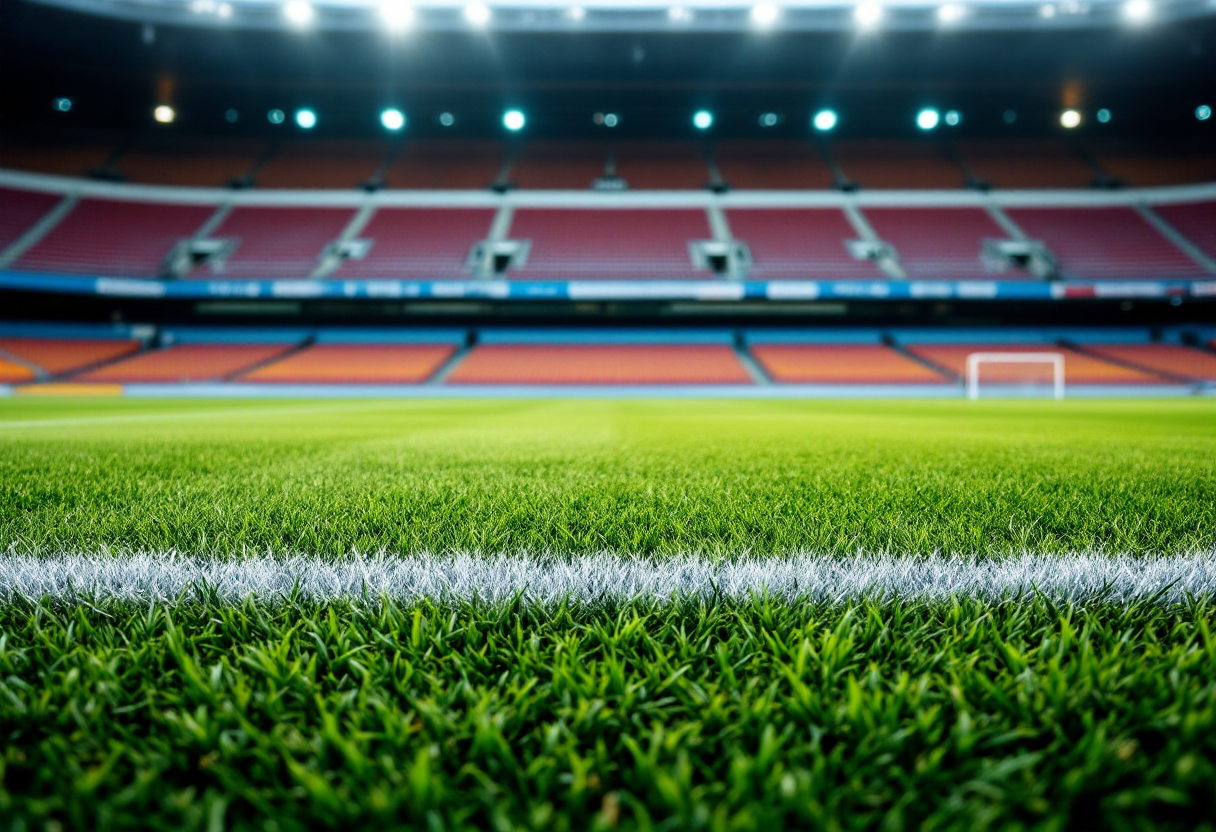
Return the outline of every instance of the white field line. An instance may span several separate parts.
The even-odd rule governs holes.
[[[545,604],[566,600],[582,604],[641,599],[748,597],[760,593],[784,600],[843,601],[860,598],[930,600],[965,597],[995,600],[1041,595],[1065,601],[1109,600],[1127,603],[1153,598],[1167,603],[1216,594],[1216,553],[1152,557],[1094,554],[1013,556],[997,558],[797,555],[716,560],[699,557],[634,557],[605,554],[570,557],[538,555],[352,555],[335,559],[307,556],[198,557],[174,553],[155,553],[40,556],[0,553],[0,603],[50,599],[69,602],[185,602],[206,595],[231,604],[250,598],[273,602],[293,596],[306,601],[371,598],[508,601],[514,598]]]

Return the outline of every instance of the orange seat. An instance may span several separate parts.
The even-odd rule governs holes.
[[[1086,346],[1087,351],[1121,362],[1191,380],[1216,381],[1216,353],[1209,352],[1180,345],[1156,344],[1134,345],[1102,345]]]
[[[865,384],[939,383],[946,381],[946,377],[888,347],[879,345],[809,345],[765,344],[753,346],[751,352],[772,379],[780,383]]]
[[[736,384],[750,383],[751,379],[730,347],[714,345],[488,345],[475,349],[458,367],[448,381],[458,384]]]
[[[0,357],[0,383],[18,383],[31,381],[35,379],[36,375],[31,369],[21,364]]]
[[[140,345],[138,341],[106,339],[50,339],[15,337],[0,339],[0,349],[40,368],[52,376],[115,359],[138,350]]]
[[[380,345],[333,344],[314,346],[287,356],[281,360],[255,369],[241,376],[240,381],[267,383],[359,384],[404,384],[421,383],[431,376],[456,350],[456,346],[441,344],[411,345]]]
[[[244,369],[268,360],[291,348],[286,344],[240,345],[209,345],[182,345],[142,353],[122,361],[81,374],[73,380],[81,382],[120,383],[166,383],[212,381],[222,380]]]
[[[1105,362],[1098,358],[1052,345],[966,344],[911,345],[906,348],[911,353],[960,376],[965,373],[967,356],[979,352],[1008,353],[1058,353],[1065,357],[1065,383],[1070,384],[1145,384],[1161,383],[1167,380],[1149,372]],[[1051,383],[1053,369],[1047,364],[1019,363],[999,364],[994,363],[983,367],[980,381],[987,383]]]

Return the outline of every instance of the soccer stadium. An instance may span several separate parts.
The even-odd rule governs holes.
[[[0,830],[793,830],[1216,830],[1216,2],[1208,0],[81,0],[0,1]]]

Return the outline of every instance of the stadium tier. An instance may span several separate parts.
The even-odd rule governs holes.
[[[170,204],[87,198],[81,200],[41,239],[24,252],[15,263],[15,268],[37,272],[92,274],[133,277],[157,277],[163,273],[166,259],[177,243],[193,236],[215,211],[214,206]]]
[[[726,215],[733,237],[746,242],[750,250],[751,262],[748,274],[755,279],[808,278],[881,278],[884,274],[872,260],[854,258],[849,251],[845,242],[859,237],[858,231],[851,225],[843,212],[834,208],[739,208],[727,210]]]
[[[967,356],[976,353],[1058,353],[1064,356],[1065,382],[1070,385],[1134,385],[1166,383],[1169,379],[1153,372],[1105,361],[1100,358],[1053,344],[997,343],[939,344],[923,343],[905,346],[908,353],[961,379],[966,371]],[[1020,384],[1029,381],[1040,383],[1051,380],[1051,366],[1019,363],[986,364],[982,371],[984,382]]]
[[[530,241],[526,264],[511,271],[511,277],[526,279],[625,278],[692,278],[709,276],[710,272],[694,270],[689,254],[689,243],[712,238],[705,211],[697,209],[523,209],[515,210],[510,233],[513,239]]]
[[[1216,258],[1216,200],[1207,202],[1183,203],[1158,206],[1153,210],[1210,258]]]
[[[734,142],[720,143],[716,150],[716,160],[723,179],[732,189],[751,190],[821,190],[831,187],[833,183],[832,171],[810,142],[800,141],[765,142]]]
[[[1054,188],[1081,189],[1090,187],[1097,177],[1097,173],[1074,148],[1062,141],[1034,140],[1012,141],[987,139],[957,142],[957,153],[969,172],[979,181],[998,189]]]
[[[332,276],[344,278],[406,278],[427,279],[468,278],[472,276],[468,263],[469,254],[475,243],[488,237],[494,217],[493,209],[473,208],[384,208],[377,211],[369,222],[355,237],[369,241],[369,248],[361,257],[344,260]]]
[[[0,188],[0,251],[14,243],[62,200],[56,195],[4,188]]]
[[[279,360],[256,368],[239,376],[238,381],[264,383],[323,384],[415,384],[427,381],[456,351],[456,346],[441,344],[318,344],[290,354]]]
[[[0,357],[17,358],[28,368],[34,368],[49,377],[55,377],[91,366],[109,362],[134,352],[141,348],[138,341],[127,339],[44,338],[30,337],[2,337],[0,341]]]
[[[1163,344],[1086,344],[1083,348],[1085,352],[1112,362],[1153,372],[1171,379],[1189,381],[1216,381],[1216,353],[1181,345]]]
[[[911,279],[966,279],[990,276],[981,256],[985,240],[1007,239],[1008,235],[985,210],[976,208],[866,208],[865,215],[880,239],[894,247],[902,270]],[[1001,277],[1029,277],[1028,273],[1010,271]]]
[[[805,384],[938,384],[954,380],[884,345],[848,344],[760,344],[751,347],[751,353],[774,382]]]
[[[452,384],[561,385],[658,385],[749,384],[752,380],[731,347],[723,345],[635,344],[488,344],[474,349],[457,367],[447,381]]]
[[[354,210],[338,208],[259,207],[236,207],[211,233],[211,238],[232,241],[231,252],[213,267],[195,269],[191,277],[210,277],[217,274],[226,278],[307,278],[315,270],[322,253],[328,244],[338,239],[354,215]]]
[[[385,174],[385,183],[389,188],[424,190],[484,190],[499,180],[506,156],[505,148],[500,142],[456,140],[443,142],[435,141],[407,142]]]
[[[255,179],[257,186],[270,189],[295,188],[351,189],[369,180],[379,169],[388,152],[388,145],[382,142],[332,141],[315,141],[291,143],[269,156],[264,165],[256,172]]]
[[[292,347],[285,344],[182,344],[140,353],[129,358],[73,376],[71,381],[86,383],[182,383],[226,380],[284,353]]]
[[[514,185],[523,189],[584,190],[592,187],[593,183],[605,176],[610,154],[607,147],[596,143],[539,142],[526,145],[512,162],[509,178]]]
[[[921,142],[895,141],[862,141],[844,142],[833,145],[831,152],[846,178],[864,188],[887,189],[951,189],[962,188],[966,181],[965,172],[958,162],[948,157],[942,144],[932,139]]]

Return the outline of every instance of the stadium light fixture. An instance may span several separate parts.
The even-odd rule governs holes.
[[[774,3],[765,1],[758,3],[751,8],[750,15],[751,22],[756,26],[762,28],[767,28],[772,26],[776,23],[780,16],[781,12],[780,8]]]
[[[1017,122],[1018,115],[1016,111],[1012,110],[1005,110],[1002,117],[1005,124],[1012,125]]]
[[[401,0],[383,0],[379,6],[380,15],[386,27],[391,33],[402,33],[413,25],[415,18],[415,11],[410,4]]]
[[[947,3],[938,7],[936,14],[939,22],[944,25],[950,25],[958,22],[966,16],[967,10],[965,6],[957,3]]]
[[[239,112],[235,109],[228,109],[225,113],[225,120],[231,124],[237,123],[239,119]]]
[[[881,21],[884,15],[884,9],[879,3],[873,2],[866,2],[857,6],[854,10],[854,18],[857,24],[863,29],[871,29],[877,27]]]
[[[1123,17],[1129,22],[1135,24],[1142,24],[1153,18],[1154,8],[1151,0],[1126,0],[1122,8]]]
[[[73,103],[70,98],[63,97],[55,98],[52,104],[54,110],[58,112],[65,113],[69,112],[72,109]]]
[[[453,113],[448,112],[444,112],[439,115],[438,120],[441,126],[445,127],[452,127],[455,123],[456,119]]]
[[[492,13],[489,7],[481,3],[472,3],[464,7],[463,14],[466,21],[476,26],[481,27],[486,25],[491,21]]]
[[[1212,116],[1212,107],[1208,105],[1199,105],[1195,111],[1195,116],[1198,121],[1208,121]]]
[[[233,13],[233,6],[229,3],[220,3],[217,7],[216,14],[222,19],[230,19]]]
[[[387,108],[381,112],[380,119],[382,126],[386,129],[392,131],[400,131],[405,127],[406,121],[406,116],[401,110],[394,108]]]
[[[1045,4],[1040,7],[1039,12],[1041,18],[1048,19],[1053,19],[1056,15],[1056,6],[1049,4]]]
[[[781,118],[779,114],[771,112],[760,114],[759,123],[762,127],[769,128],[777,126],[780,122]]]
[[[619,125],[619,116],[614,113],[605,113],[602,122],[605,127],[614,128]]]
[[[166,104],[162,104],[155,107],[153,111],[153,117],[156,122],[162,124],[170,124],[175,121],[176,115],[174,108]]]
[[[294,26],[301,28],[309,26],[312,22],[315,16],[315,11],[312,5],[304,0],[292,0],[285,5],[283,10],[286,17]]]
[[[1082,120],[1081,115],[1076,109],[1067,109],[1060,114],[1060,125],[1066,129],[1073,129],[1079,126]]]
[[[526,123],[526,118],[523,112],[517,109],[512,109],[506,111],[503,115],[502,124],[508,131],[516,132],[522,129]]]
[[[282,124],[285,120],[285,113],[280,109],[275,108],[268,111],[267,117],[269,122],[276,125]]]
[[[952,127],[959,125],[962,120],[962,115],[960,111],[954,110],[950,110],[945,113],[943,119],[946,125]]]
[[[692,11],[685,7],[681,6],[674,6],[668,9],[668,19],[674,23],[686,23],[691,21],[693,17]]]
[[[567,10],[567,16],[572,20],[576,22],[582,22],[586,17],[586,9],[580,6],[574,6]]]
[[[296,111],[295,116],[295,122],[300,129],[311,130],[316,126],[318,120],[315,111],[307,108],[303,108]]]
[[[916,124],[921,130],[930,131],[937,127],[941,119],[940,113],[936,109],[930,108],[920,110],[916,117]]]
[[[833,130],[838,123],[838,117],[836,112],[829,109],[825,109],[816,113],[811,122],[817,131],[826,132]]]
[[[700,130],[707,130],[713,125],[714,117],[712,113],[706,110],[700,110],[695,113],[693,117],[693,123],[696,128]]]
[[[1104,124],[1111,122],[1112,115],[1109,109],[1103,108],[1097,111],[1096,116],[1097,121]]]

